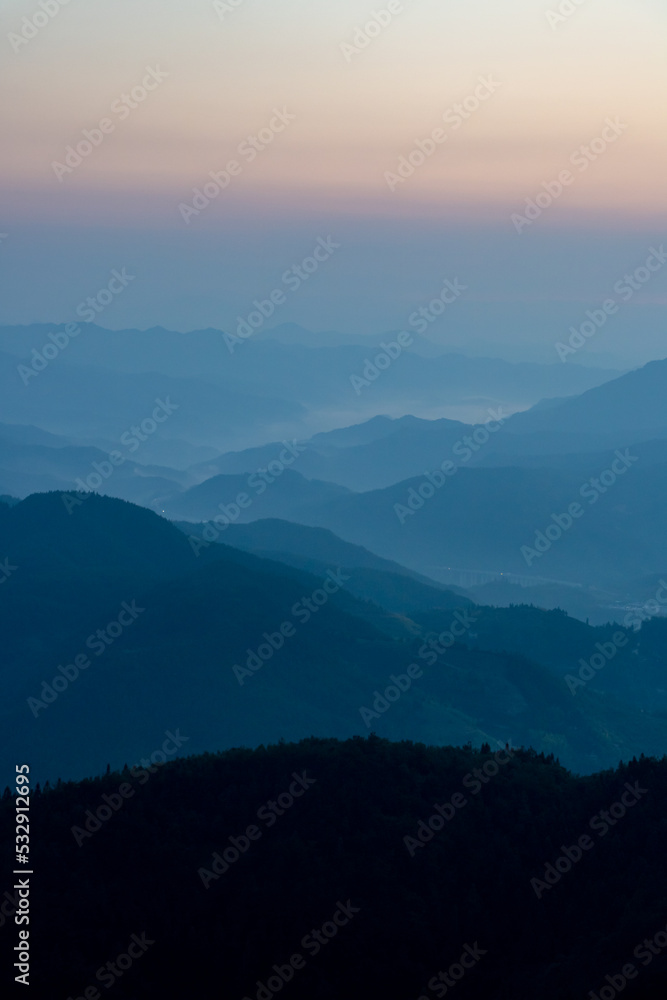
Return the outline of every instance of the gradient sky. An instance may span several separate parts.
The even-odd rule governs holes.
[[[16,53],[8,36],[41,9],[38,3],[4,0],[0,21],[3,145],[0,182],[0,324],[69,321],[78,302],[106,284],[111,269],[126,266],[137,278],[98,321],[106,327],[229,328],[280,283],[282,273],[309,253],[318,237],[332,235],[342,248],[282,307],[276,322],[298,322],[311,329],[377,334],[404,326],[409,314],[436,294],[446,276],[468,284],[465,308],[438,323],[438,337],[472,352],[554,359],[553,340],[609,295],[614,284],[667,236],[665,98],[667,9],[661,0],[585,0],[563,22],[551,27],[545,14],[562,4],[527,0],[409,0],[369,45],[346,61],[341,45],[386,4],[333,0],[244,0],[220,17],[213,3],[170,0],[71,0]],[[666,265],[577,360],[637,363],[663,354],[661,325],[667,296]],[[447,141],[394,192],[384,176],[439,124],[445,111],[473,93],[480,77],[491,77],[501,85],[458,130],[446,125]],[[242,161],[242,171],[208,208],[186,225],[177,208],[233,157]],[[517,234],[510,216],[568,166],[575,180],[535,223]],[[51,166],[106,116],[116,127],[83,163],[59,182]],[[297,116],[251,164],[238,156],[239,143],[269,123],[275,107]],[[619,119],[627,128],[583,173],[569,163],[571,152],[599,136],[607,118]],[[169,75],[124,121],[110,110],[114,101],[139,83],[150,65]]]

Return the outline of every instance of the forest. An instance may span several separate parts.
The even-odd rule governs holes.
[[[166,754],[80,782],[59,782],[32,790],[30,824],[33,896],[30,917],[34,997],[95,1000],[112,987],[117,998],[192,996],[266,1000],[282,992],[295,1000],[380,997],[421,1000],[450,995],[488,1000],[608,1000],[619,993],[642,1000],[663,998],[667,966],[667,761],[642,756],[597,774],[574,777],[551,755],[511,746],[433,747],[411,742],[391,742],[374,735],[341,741],[320,738],[166,760]],[[0,939],[4,950],[14,945],[13,917],[18,901],[9,882],[1,900]],[[15,791],[6,787],[0,810],[0,837],[6,858],[13,845]]]

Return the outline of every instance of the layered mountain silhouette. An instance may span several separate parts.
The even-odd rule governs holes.
[[[457,465],[583,468],[597,455],[599,461],[606,460],[619,447],[634,446],[648,462],[667,460],[667,418],[663,402],[667,388],[667,361],[660,361],[614,379],[573,398],[549,398],[525,411],[512,415],[500,405],[484,417],[493,432],[486,436],[480,426],[447,419],[427,420],[411,416],[391,420],[384,416],[338,431],[318,434],[303,443],[295,468],[304,476],[332,481],[359,492],[389,486],[438,467],[446,458]],[[276,442],[257,448],[227,454],[201,466],[210,474],[251,472],[275,458],[283,443]]]
[[[256,521],[246,525],[235,524],[227,526],[223,536],[226,543],[264,558],[276,560],[317,575],[332,566],[341,567],[349,578],[344,585],[346,590],[363,600],[369,600],[397,614],[410,614],[415,611],[436,608],[460,608],[472,604],[462,590],[447,588],[390,560],[382,559],[362,547],[347,543],[326,529],[311,528],[291,522],[274,519]],[[208,526],[183,523],[181,527],[186,534],[204,538]]]
[[[667,431],[663,404],[667,362],[656,362],[587,390],[580,396],[546,400],[525,412],[504,417],[501,407],[488,425],[472,425],[448,419],[381,418],[301,439],[289,436],[259,447],[215,455],[194,426],[219,424],[212,412],[241,404],[245,387],[231,395],[210,383],[202,391],[197,376],[90,370],[80,386],[82,371],[65,353],[24,387],[17,378],[15,360],[4,354],[4,376],[14,379],[8,399],[26,413],[44,404],[43,426],[4,423],[0,428],[0,490],[13,497],[50,489],[94,490],[142,504],[173,519],[195,522],[216,520],[219,530],[263,519],[280,519],[330,529],[339,537],[444,583],[463,584],[467,573],[479,574],[476,584],[499,579],[590,586],[638,601],[648,599],[639,581],[667,570],[659,500],[667,480]],[[149,420],[148,433],[111,435],[109,409],[113,392],[135,399],[137,390],[148,398],[161,389],[172,410],[163,422]],[[120,369],[127,336],[92,330],[91,348],[107,353]],[[139,338],[123,363],[126,369],[142,368],[155,332]],[[187,337],[175,334],[166,339],[166,358],[176,363]],[[51,400],[54,386],[69,399],[67,413]],[[8,344],[16,351],[33,333],[21,330]],[[93,446],[81,437],[85,425],[86,433],[107,444]],[[174,465],[158,463],[155,456],[173,454]],[[205,461],[179,463],[205,450]],[[573,504],[580,512],[570,526],[568,511]],[[97,418],[86,421],[94,396]],[[211,347],[216,332],[201,335]],[[267,341],[267,350],[290,347]],[[266,425],[267,411],[255,414]]]
[[[515,364],[491,358],[471,358],[437,349],[433,358],[408,350],[364,392],[357,393],[352,382],[381,350],[382,338],[367,338],[367,343],[283,343],[272,337],[247,340],[231,353],[221,331],[211,329],[184,334],[162,329],[111,331],[86,323],[53,358],[53,338],[66,339],[63,327],[38,324],[0,329],[0,421],[34,423],[54,433],[79,434],[87,443],[99,446],[113,442],[131,423],[144,418],[155,397],[167,393],[182,406],[178,415],[145,448],[146,460],[171,466],[165,455],[178,455],[180,467],[210,456],[192,449],[210,447],[218,452],[241,449],[285,436],[311,437],[314,431],[329,430],[385,412],[393,417],[415,412],[419,416],[450,415],[449,409],[484,414],[489,406],[505,405],[509,412],[530,406],[546,395],[572,396],[613,377],[614,371],[556,364]],[[157,448],[162,437],[169,442],[169,449]]]
[[[496,610],[502,625],[480,628],[476,610],[434,587],[435,609],[398,615],[346,590],[346,573],[336,565],[313,574],[224,545],[194,541],[157,514],[121,501],[91,495],[72,507],[71,494],[34,495],[12,507],[0,505],[0,545],[12,570],[0,593],[3,633],[9,636],[4,655],[4,720],[14,739],[1,760],[5,774],[17,757],[29,755],[36,778],[79,777],[143,757],[161,744],[165,730],[180,727],[194,752],[316,735],[352,736],[375,730],[391,738],[479,744],[492,734],[551,750],[578,770],[589,771],[639,750],[658,752],[667,738],[667,720],[640,705],[655,677],[654,654],[632,658],[640,699],[621,702],[611,681],[571,693],[560,671],[610,636],[610,630],[589,628],[563,617],[563,634],[556,645],[551,634],[560,627],[555,617],[534,610],[529,640],[522,640],[523,612]],[[446,644],[434,659],[429,649],[436,629]],[[540,656],[540,627],[553,652]],[[385,593],[398,583],[389,573],[383,584]],[[405,689],[393,705],[396,684]]]

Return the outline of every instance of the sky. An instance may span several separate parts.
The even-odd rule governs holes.
[[[225,0],[181,3],[176,0],[4,1],[0,15],[0,81],[6,96],[0,114],[0,324],[71,321],[78,303],[107,286],[112,270],[125,268],[133,278],[97,320],[108,328],[230,329],[284,284],[284,275],[310,257],[319,239],[339,244],[275,309],[272,323],[296,322],[311,330],[376,335],[403,328],[410,313],[434,299],[448,278],[466,286],[465,294],[428,331],[440,342],[476,354],[558,361],[553,347],[612,296],[620,308],[578,355],[575,362],[630,365],[663,356],[661,323],[667,298],[667,265],[652,272],[627,301],[612,289],[667,240],[664,130],[666,8],[662,0],[392,0],[375,4],[352,0]]]

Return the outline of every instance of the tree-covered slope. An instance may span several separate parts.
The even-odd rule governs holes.
[[[112,985],[117,998],[197,996],[263,1000],[282,992],[295,1000],[442,997],[452,992],[463,1000],[566,1000],[609,995],[609,981],[624,984],[628,1000],[662,999],[667,968],[667,864],[663,845],[667,822],[667,760],[642,759],[586,778],[573,778],[552,759],[517,749],[431,747],[373,739],[319,740],[179,760],[76,784],[65,784],[32,798],[31,817],[35,879],[30,925],[33,966],[32,996],[38,999],[104,995]],[[14,847],[14,801],[6,796],[0,808],[0,837],[5,857]],[[5,896],[0,941],[7,953],[14,942],[11,891]]]

